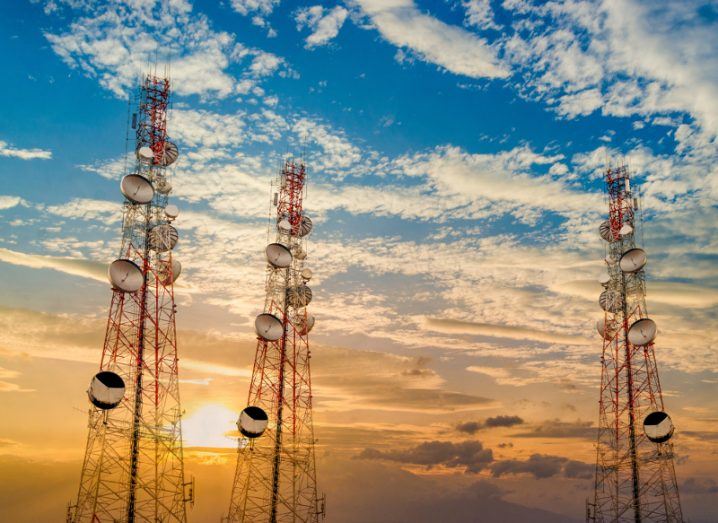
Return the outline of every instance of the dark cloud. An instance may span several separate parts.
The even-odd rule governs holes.
[[[513,437],[526,438],[575,438],[588,439],[592,440],[596,438],[596,429],[590,421],[563,422],[558,420],[549,420],[534,426],[529,430],[512,435]]]
[[[524,522],[539,523],[577,523],[581,520],[533,507],[527,507],[502,499],[504,492],[495,480],[468,481],[465,475],[417,475],[402,469],[398,466],[369,460],[354,460],[350,462],[340,459],[331,458],[319,462],[323,477],[321,488],[326,491],[331,513],[328,519],[336,523],[436,523],[465,523],[479,521],[486,523]],[[562,512],[571,513],[566,507],[562,506]]]
[[[473,434],[485,428],[508,427],[523,424],[524,420],[518,416],[504,415],[500,415],[495,417],[490,417],[482,421],[472,421],[459,423],[456,427],[456,430],[463,433]]]
[[[714,480],[710,478],[690,478],[682,483],[680,490],[682,493],[695,494],[714,494],[718,493],[718,483]]]
[[[409,464],[423,465],[429,468],[440,465],[448,467],[464,467],[465,472],[478,472],[486,468],[494,460],[492,450],[484,448],[482,443],[478,441],[466,441],[457,443],[442,441],[430,441],[402,450],[389,450],[383,451],[372,448],[367,448],[358,455],[358,459],[368,459],[392,461]]]
[[[484,423],[486,427],[509,427],[517,425],[524,423],[524,420],[518,416],[500,415],[499,416],[487,418]]]
[[[480,430],[483,426],[482,422],[474,421],[459,423],[456,427],[457,431],[469,434],[473,434]]]
[[[592,479],[594,471],[594,466],[589,464],[559,456],[534,454],[526,460],[504,460],[493,463],[490,468],[491,472],[494,477],[499,477],[509,474],[530,474],[539,479],[561,476],[568,478],[581,479]]]

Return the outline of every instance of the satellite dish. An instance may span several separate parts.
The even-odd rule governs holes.
[[[283,218],[278,222],[277,226],[279,231],[283,233],[287,233],[291,231],[291,224],[288,219],[284,218]]]
[[[178,149],[177,145],[169,141],[165,141],[164,146],[163,154],[161,162],[163,166],[168,166],[172,164],[177,160],[178,156]]]
[[[266,429],[268,424],[268,417],[265,411],[259,407],[253,406],[247,406],[241,413],[237,425],[242,435],[251,439],[261,436]]]
[[[657,332],[657,326],[655,322],[647,317],[636,321],[629,327],[628,334],[628,341],[635,346],[642,346],[650,344],[655,339]]]
[[[180,261],[173,257],[171,267],[172,265],[172,277],[173,275],[172,282],[174,283],[178,278],[181,273],[182,269],[182,266]]]
[[[613,321],[606,322],[605,318],[597,320],[596,326],[597,332],[606,340],[611,340],[615,336],[617,329],[617,325]]]
[[[668,441],[672,436],[674,432],[674,426],[670,417],[668,414],[662,411],[655,411],[648,414],[645,418],[643,423],[644,433],[649,440],[655,443],[663,443]]]
[[[125,384],[122,378],[116,373],[109,371],[101,371],[94,376],[87,392],[91,403],[101,410],[109,410],[117,407],[124,397],[125,391]]]
[[[113,287],[114,288],[123,292],[136,292],[141,288],[144,282],[143,273],[139,266],[132,261],[127,259],[119,259],[112,262],[108,269],[108,277]]]
[[[613,241],[613,236],[611,230],[610,221],[606,220],[600,224],[599,231],[601,238],[608,242]]]
[[[313,328],[315,324],[315,317],[309,313],[306,318],[301,318],[299,322],[298,330],[300,335],[305,335],[309,333]]]
[[[628,224],[624,224],[619,231],[619,234],[622,236],[630,235],[633,231],[633,227],[632,226]]]
[[[307,253],[303,250],[301,246],[297,245],[295,251],[294,255],[298,260],[302,260],[306,259],[307,255]]]
[[[274,268],[287,268],[291,265],[293,257],[289,249],[280,243],[272,243],[267,246],[265,250],[267,260]]]
[[[162,194],[166,195],[170,193],[172,189],[172,185],[171,184],[165,177],[159,177],[157,183],[157,191]]]
[[[611,278],[609,274],[605,273],[600,276],[598,280],[601,285],[605,287],[607,287],[610,282]]]
[[[154,189],[150,181],[146,178],[138,174],[129,174],[122,178],[120,186],[122,194],[129,200],[134,203],[141,204],[146,204],[151,202],[154,196]]]
[[[287,292],[287,298],[290,305],[296,308],[307,306],[311,302],[313,294],[310,288],[306,285],[303,284],[298,286],[289,288]]]
[[[300,273],[303,280],[308,281],[312,279],[313,273],[311,269],[305,268]]]
[[[161,281],[164,285],[168,285],[175,282],[178,278],[181,273],[182,269],[181,262],[177,259],[173,257],[170,265],[170,261],[163,261],[159,272]]]
[[[166,252],[174,248],[178,240],[178,232],[174,227],[168,224],[162,224],[152,227],[149,233],[149,240],[150,248],[158,252]]]
[[[605,258],[605,262],[609,265],[613,265],[617,262],[616,261],[609,253]]]
[[[608,290],[604,290],[601,294],[599,298],[599,304],[603,310],[608,312],[615,313],[619,311],[622,306],[622,302],[621,295],[617,292]]]
[[[170,204],[165,207],[164,211],[167,218],[172,219],[172,220],[177,218],[179,214],[179,209],[176,205],[172,204]]]
[[[621,270],[625,273],[635,273],[641,270],[647,264],[647,256],[645,251],[640,248],[634,248],[625,252],[621,257],[619,263]]]
[[[142,161],[151,162],[154,158],[154,152],[150,147],[146,146],[141,146],[137,151],[137,158]]]
[[[307,236],[311,232],[313,228],[313,223],[311,219],[307,216],[302,216],[299,226],[298,235],[301,237]]]
[[[281,338],[284,333],[284,327],[281,320],[272,314],[268,313],[261,313],[255,320],[255,331],[259,336],[268,341],[275,341]]]

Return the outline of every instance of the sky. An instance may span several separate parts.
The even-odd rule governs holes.
[[[319,489],[327,495],[328,522],[467,522],[474,521],[583,522],[585,498],[592,496],[601,342],[595,330],[604,248],[597,229],[607,211],[600,172],[608,163],[627,162],[641,194],[649,312],[660,328],[655,350],[667,408],[675,424],[676,467],[684,513],[694,523],[718,520],[718,238],[718,3],[714,1],[578,0],[543,2],[524,0],[355,0],[322,4],[281,0],[115,0],[22,0],[0,3],[0,413],[0,519],[8,522],[63,521],[66,504],[76,496],[87,428],[87,384],[98,367],[110,295],[105,269],[118,253],[130,94],[143,74],[168,67],[174,91],[168,131],[181,153],[172,170],[172,202],[180,206],[178,256],[184,268],[176,288],[186,473],[198,481],[191,521],[217,521],[228,505],[235,459],[237,415],[245,403],[254,350],[253,319],[262,307],[271,182],[283,157],[304,154],[310,174],[305,208],[316,225],[308,243],[316,324],[311,337]]]

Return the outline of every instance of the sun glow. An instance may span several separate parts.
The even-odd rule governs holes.
[[[232,448],[236,446],[236,439],[226,434],[236,432],[236,422],[239,414],[221,404],[207,404],[194,411],[184,419],[182,425],[184,447],[221,447]]]

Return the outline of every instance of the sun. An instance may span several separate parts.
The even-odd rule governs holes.
[[[183,443],[185,447],[235,448],[237,444],[236,439],[225,435],[236,430],[236,422],[238,418],[238,413],[221,404],[205,404],[187,416],[182,422]]]

